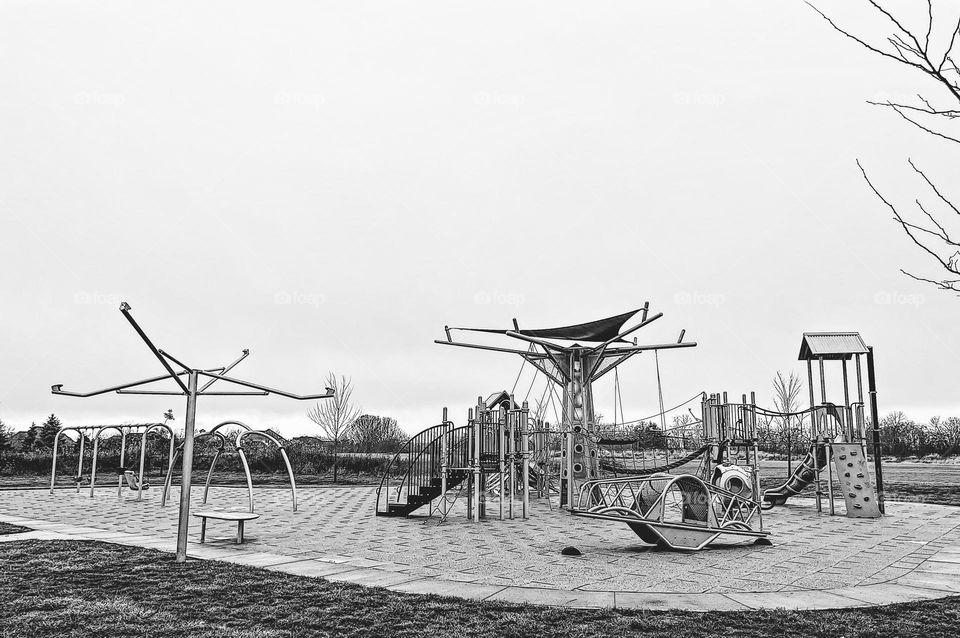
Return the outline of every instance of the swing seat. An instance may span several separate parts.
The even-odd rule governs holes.
[[[141,488],[137,480],[136,475],[133,471],[129,470],[125,470],[123,474],[126,480],[131,491],[139,491]],[[145,490],[149,489],[150,485],[145,479],[142,485],[142,489]]]

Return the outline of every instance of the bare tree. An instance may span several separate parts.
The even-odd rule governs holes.
[[[322,434],[330,441],[332,446],[333,462],[333,483],[337,482],[337,466],[340,442],[349,435],[349,430],[360,414],[360,410],[352,401],[353,386],[350,378],[341,375],[339,379],[333,372],[329,372],[326,381],[327,388],[332,390],[332,398],[316,403],[307,413],[308,418],[320,427]]]
[[[940,92],[936,98],[918,95],[914,104],[890,100],[869,103],[889,109],[921,131],[951,143],[960,144],[960,69],[955,56],[960,45],[960,16],[951,16],[944,21],[942,11],[935,12],[932,0],[927,0],[923,17],[924,26],[920,30],[908,27],[908,16],[895,14],[875,0],[866,0],[874,12],[890,27],[883,43],[872,42],[843,28],[812,4],[807,3],[838,32],[876,54],[924,74]],[[936,208],[917,197],[914,201],[918,209],[911,218],[888,200],[874,184],[861,164],[857,163],[869,187],[892,212],[895,220],[912,241],[949,274],[943,279],[920,276],[902,269],[902,273],[918,281],[931,284],[942,290],[960,294],[960,242],[948,229],[959,221],[960,209],[927,174],[908,158],[910,166],[924,181],[928,199],[932,200]]]
[[[786,438],[787,448],[788,474],[792,474],[792,443],[802,422],[802,418],[793,416],[792,413],[798,412],[800,408],[799,399],[802,388],[802,382],[800,377],[792,370],[786,378],[779,370],[773,380],[774,394],[773,398],[775,409],[784,415],[776,418],[780,420],[780,435]]]

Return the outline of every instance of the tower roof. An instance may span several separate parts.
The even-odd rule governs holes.
[[[803,334],[798,360],[814,360],[822,358],[826,360],[848,360],[855,354],[867,354],[867,347],[859,333],[855,332],[812,332]]]

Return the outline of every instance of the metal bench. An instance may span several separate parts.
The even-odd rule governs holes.
[[[259,518],[259,514],[247,511],[215,511],[205,510],[194,512],[193,516],[201,518],[201,535],[200,542],[205,543],[207,519],[213,519],[231,521],[236,521],[238,525],[236,540],[237,545],[244,543],[244,525],[245,521],[252,520]]]

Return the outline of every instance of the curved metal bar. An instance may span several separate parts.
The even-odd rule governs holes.
[[[120,453],[119,464],[122,469],[124,467],[125,459],[126,437],[126,430],[121,433]],[[122,498],[122,489],[124,477],[121,473],[118,476],[118,492],[117,494],[118,498]]]
[[[53,493],[55,487],[56,471],[56,465],[60,436],[70,431],[74,431],[78,433],[81,447],[80,461],[82,465],[83,435],[78,426],[66,426],[60,428],[55,436],[53,448],[53,455],[51,471],[51,476],[50,493]],[[78,470],[78,476],[80,473]]]
[[[226,439],[223,435],[217,434],[219,438],[220,444],[215,453],[210,465],[204,487],[202,505],[207,503],[209,489],[216,464],[224,448]]]
[[[245,453],[242,448],[238,447],[238,451],[245,474],[247,482],[249,498],[249,510],[252,514],[254,512],[253,491],[252,479]]]
[[[296,512],[298,508],[296,485],[293,471],[288,456],[284,447],[280,447],[279,451],[283,459],[287,469],[288,476],[290,480],[293,502],[293,511]]]
[[[165,424],[158,424],[148,425],[144,430],[141,436],[141,443],[137,497],[137,501],[141,501],[144,484],[145,463],[147,443],[147,437],[153,430],[162,429],[166,430],[172,442],[175,438],[172,429]],[[121,461],[121,466],[124,464]]]
[[[183,443],[179,446],[175,447],[173,441],[171,441],[171,454],[167,474],[165,478],[161,502],[161,506],[165,506],[166,502],[172,483],[172,473],[178,457],[182,455]],[[226,438],[220,433],[211,431],[197,434],[195,438],[195,443],[206,437],[216,436],[218,442],[217,455],[225,448]],[[207,486],[209,486],[210,477],[212,477],[213,465],[208,473]],[[205,488],[204,504],[206,501],[206,496],[207,488]],[[216,460],[215,454],[214,465]]]
[[[235,444],[241,457],[246,475],[250,494],[250,511],[254,512],[253,504],[252,479],[243,448],[243,438],[251,436],[258,436],[267,439],[276,445],[285,464],[288,476],[290,480],[293,504],[293,511],[297,512],[297,502],[296,485],[293,471],[283,443],[270,433],[266,431],[248,429],[238,434]]]
[[[212,428],[208,431],[202,434],[213,434],[222,427],[230,425],[234,425],[238,426],[242,428],[246,431],[253,431],[253,428],[241,422],[233,420],[228,420],[217,424]]]
[[[171,462],[168,468],[168,471],[165,478],[163,488],[161,499],[161,507],[165,506],[168,494],[172,481],[172,473],[177,457],[181,452],[180,448],[176,449],[171,457]]]
[[[112,429],[117,431],[122,437],[124,432],[121,428],[123,426],[100,426],[102,427],[95,428],[93,437],[93,455],[91,469],[91,474],[90,497],[94,498],[95,482],[97,469],[100,435],[106,430]]]

